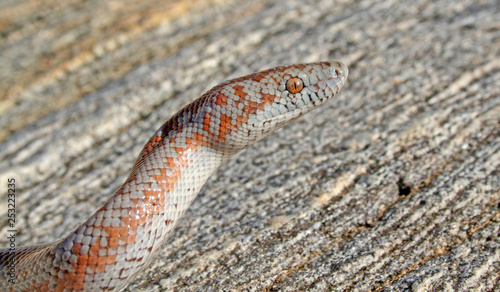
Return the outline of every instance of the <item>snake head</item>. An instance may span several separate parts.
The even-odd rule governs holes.
[[[345,84],[349,69],[342,63],[337,61],[332,61],[279,67],[225,82],[217,87],[212,97],[212,103],[210,107],[211,113],[216,113],[217,129],[218,133],[224,133],[223,139],[219,139],[227,147],[238,149],[243,148],[261,139],[266,135],[276,130],[306,113],[318,107],[338,93]]]

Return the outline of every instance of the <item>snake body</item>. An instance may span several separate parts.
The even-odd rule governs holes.
[[[150,264],[164,244],[212,172],[231,156],[291,121],[319,106],[338,93],[343,86],[348,74],[347,66],[339,62],[334,61],[278,67],[225,82],[213,88],[177,113],[157,130],[141,151],[126,181],[107,202],[80,226],[64,238],[53,243],[19,248],[14,252],[0,249],[0,291],[119,291],[131,281]]]

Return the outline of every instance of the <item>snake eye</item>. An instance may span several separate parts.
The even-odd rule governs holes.
[[[286,81],[286,88],[290,93],[295,94],[300,92],[303,88],[303,83],[301,79],[296,77],[293,77]]]

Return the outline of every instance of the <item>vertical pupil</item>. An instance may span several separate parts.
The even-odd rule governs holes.
[[[289,92],[293,94],[300,92],[303,88],[302,80],[298,78],[294,77],[288,80],[286,84],[286,87]]]

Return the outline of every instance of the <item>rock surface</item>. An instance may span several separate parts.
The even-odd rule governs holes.
[[[500,4],[497,0],[333,1],[90,1],[35,1],[15,0],[0,3],[0,192],[4,201],[0,206],[1,246],[7,246],[7,178],[16,178],[17,246],[54,241],[81,223],[116,190],[126,177],[134,159],[153,131],[183,106],[223,80],[279,65],[337,59],[350,66],[349,83],[337,99],[232,158],[209,180],[152,266],[131,284],[126,291],[236,291],[404,291],[500,291]]]

